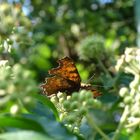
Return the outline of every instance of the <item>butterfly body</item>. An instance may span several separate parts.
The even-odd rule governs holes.
[[[65,93],[70,94],[75,91],[79,91],[81,89],[91,90],[92,92],[95,91],[96,91],[93,87],[89,85],[87,86],[81,84],[81,79],[77,69],[75,65],[73,60],[71,58],[67,57],[64,58],[59,60],[58,59],[59,66],[56,68],[52,68],[54,69],[49,70],[49,74],[53,76],[45,79],[46,83],[42,84],[41,86],[43,89],[45,94],[47,94],[49,96],[53,94],[57,94],[59,91],[62,92],[67,92]],[[97,92],[98,94],[99,96],[99,92]],[[97,94],[96,95],[97,97]]]

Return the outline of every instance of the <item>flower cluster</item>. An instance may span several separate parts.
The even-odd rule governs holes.
[[[1,61],[0,62],[0,99],[0,105],[1,111],[8,110],[9,110],[11,114],[16,114],[20,112],[23,108],[22,106],[27,104],[32,105],[30,104],[34,102],[32,102],[31,97],[30,95],[37,92],[37,86],[33,79],[31,74],[30,71],[23,69],[23,67],[21,65],[17,64],[12,67],[8,66],[8,61],[3,61],[5,60]]]
[[[125,106],[125,108],[128,108],[126,113],[127,115],[125,126],[128,132],[132,132],[138,127],[140,127],[140,110],[139,112],[140,104],[140,49],[136,48],[126,48],[125,52],[118,61],[117,65],[116,66],[116,70],[120,70],[125,72],[128,73],[132,74],[134,77],[133,81],[129,84],[129,87],[122,87],[120,90],[120,95],[123,99],[123,106]]]
[[[0,52],[4,51],[9,52],[11,51],[11,46],[13,46],[17,47],[18,45],[18,43],[23,44],[27,43],[28,41],[28,45],[31,41],[31,39],[29,35],[28,29],[31,29],[31,23],[29,19],[23,14],[21,5],[19,4],[15,4],[11,5],[5,2],[4,2],[0,4],[0,20],[1,18],[0,27]]]
[[[98,100],[93,98],[93,94],[89,91],[83,90],[79,92],[75,92],[70,96],[68,96],[64,93],[59,92],[56,96],[51,97],[51,101],[53,102],[57,109],[60,114],[60,118],[71,131],[75,132],[75,133],[79,131],[79,128],[81,124],[82,120],[86,115],[88,112],[90,108],[98,108],[102,105],[101,104]]]
[[[26,16],[25,18],[25,16],[22,12],[22,8],[20,4],[12,5],[13,4],[9,5],[8,3],[1,3],[0,8],[0,18],[2,19],[0,23],[0,35],[1,33],[4,37],[4,35],[6,36],[12,33],[13,29],[13,27],[22,26],[26,26],[26,28],[30,28],[31,26],[31,22],[30,24],[29,18],[28,20]]]
[[[100,36],[94,35],[96,36],[89,36],[87,37],[83,40],[82,41],[79,45],[78,47],[78,51],[80,58],[85,59],[83,60],[87,60],[96,59],[98,56],[100,59],[104,58],[104,54],[105,50],[104,45],[104,39]]]

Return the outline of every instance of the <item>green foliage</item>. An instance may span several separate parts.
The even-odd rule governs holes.
[[[90,0],[82,0],[76,1],[72,0],[50,1],[43,0],[21,1],[16,2],[3,0],[0,3],[0,139],[16,139],[20,140],[24,139],[39,140],[97,140],[101,139],[108,140],[139,140],[140,115],[139,111],[140,105],[140,49],[134,47],[136,43],[136,36],[137,36],[133,11],[135,7],[133,0],[128,0],[106,1],[98,0],[94,1]],[[69,56],[74,59],[82,81],[90,81],[102,93],[101,97],[94,99],[91,92],[83,90],[68,95],[60,92],[50,97],[42,94],[42,88],[40,91],[40,85],[44,80],[49,69],[57,65],[56,60],[63,56]],[[90,78],[94,75],[94,79]]]

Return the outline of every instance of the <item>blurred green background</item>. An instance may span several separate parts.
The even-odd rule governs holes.
[[[139,111],[140,103],[140,40],[139,34],[140,16],[140,0],[1,0],[0,3],[0,139],[13,139],[21,140],[26,138],[34,140],[49,140],[54,139],[59,140],[74,139],[99,140],[103,139],[110,140],[138,140],[140,133],[139,127],[140,125],[140,115]],[[102,96],[97,99],[92,99],[92,105],[88,106],[90,99],[86,97],[79,91],[79,97],[72,95],[72,100],[66,103],[62,100],[68,98],[61,95],[57,97],[59,101],[54,100],[50,101],[47,97],[41,95],[42,91],[40,86],[48,76],[48,70],[58,66],[57,60],[66,56],[71,57],[74,61],[81,77],[82,82],[90,84],[101,92]],[[67,108],[67,104],[78,102],[83,102],[82,97],[87,104],[82,108],[83,110],[77,115],[76,125],[73,121],[75,112],[73,106],[71,111]],[[77,110],[80,110],[80,105],[77,105]],[[63,115],[65,111],[68,115]],[[61,110],[63,105],[64,112]],[[81,117],[78,116],[82,112]]]

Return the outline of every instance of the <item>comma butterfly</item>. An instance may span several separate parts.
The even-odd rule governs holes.
[[[59,66],[48,71],[50,75],[54,75],[53,76],[45,79],[46,82],[40,86],[43,88],[45,94],[47,94],[49,96],[53,94],[57,94],[59,91],[62,92],[66,92],[67,94],[71,94],[72,92],[81,90],[82,89],[88,90],[92,91],[93,95],[94,99],[95,98],[101,95],[101,93],[90,85],[83,84],[81,83],[81,79],[77,69],[75,65],[73,60],[71,58],[67,57],[64,58],[59,60],[58,59]]]

